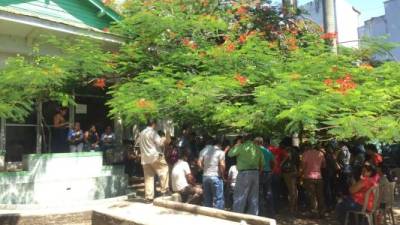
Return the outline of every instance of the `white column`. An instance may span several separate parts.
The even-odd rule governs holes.
[[[42,102],[38,101],[36,104],[36,108],[37,116],[36,120],[37,124],[36,129],[36,153],[38,154],[42,153],[42,143],[43,139],[42,128],[42,114],[43,116]]]
[[[0,131],[0,148],[1,150],[5,150],[6,148],[6,120],[5,118],[1,118]]]
[[[70,104],[69,107],[69,122],[71,129],[74,125],[75,121],[75,106],[72,104]],[[74,89],[72,93],[72,97],[75,101],[75,90]]]
[[[328,33],[337,34],[336,29],[336,21],[335,4],[335,0],[325,0],[323,1],[324,23],[324,27],[325,33]],[[335,37],[331,40],[332,50],[336,55],[337,53],[337,37]]]
[[[123,142],[123,129],[122,120],[120,116],[119,116],[114,119],[114,129],[116,140],[117,146],[121,146]]]

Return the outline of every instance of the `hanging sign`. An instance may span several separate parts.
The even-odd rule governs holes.
[[[76,114],[87,114],[87,105],[85,104],[77,104],[76,107]]]

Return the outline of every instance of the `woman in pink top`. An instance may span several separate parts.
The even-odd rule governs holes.
[[[310,202],[310,206],[312,213],[318,212],[318,217],[323,217],[325,212],[324,194],[323,191],[322,168],[326,167],[325,166],[325,158],[323,153],[315,148],[309,144],[306,144],[304,147],[305,152],[303,154],[302,165],[302,169],[304,181],[304,187],[308,196]]]
[[[376,176],[378,176],[376,167],[370,163],[366,162],[362,169],[362,174],[359,181],[352,185],[349,189],[351,196],[347,197],[340,203],[336,207],[336,212],[340,225],[344,225],[346,213],[349,211],[361,211],[365,200],[367,191],[371,188],[377,185],[377,181]],[[374,198],[374,196],[372,192],[370,196],[369,195],[367,210],[372,210]]]

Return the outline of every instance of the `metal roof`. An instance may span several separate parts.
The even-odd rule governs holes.
[[[100,0],[0,0],[0,10],[10,12],[21,15],[25,15],[62,23],[73,26],[91,28],[102,30],[109,27],[111,23],[120,21],[123,18],[117,13],[107,6]]]

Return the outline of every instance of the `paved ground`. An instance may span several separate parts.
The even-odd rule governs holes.
[[[334,212],[329,213],[326,218],[322,219],[311,219],[311,218],[304,215],[305,213],[295,216],[289,214],[287,209],[282,209],[281,208],[280,213],[278,213],[276,217],[277,225],[294,225],[292,224],[301,225],[338,225],[337,221],[335,217]],[[136,192],[138,197],[140,198],[144,193],[143,192],[143,183],[139,181],[140,182],[136,182],[136,184],[132,186]],[[396,200],[395,215],[396,222],[397,224],[400,219],[400,196],[397,196]]]
[[[131,201],[133,200],[125,201],[121,200],[113,203],[107,202],[103,202],[95,205],[76,207],[69,207],[50,209],[52,208],[41,209],[29,208],[31,209],[0,210],[0,225],[14,225],[18,224],[25,225],[38,225],[49,224],[53,225],[57,224],[74,225],[87,225],[91,224],[90,215],[85,213],[94,211],[108,217],[123,219],[125,224],[167,225],[177,225],[181,224],[200,225],[239,225],[240,223],[230,221],[201,215],[192,214],[185,212],[155,206],[152,204],[147,204],[143,203],[139,200]],[[9,214],[17,216],[12,216],[12,218],[6,219],[3,217],[10,217]],[[80,212],[84,213],[81,216]],[[106,223],[110,224],[114,223]]]
[[[115,204],[109,207],[99,208],[94,209],[100,213],[128,220],[134,221],[138,224],[155,225],[177,225],[181,224],[200,225],[238,225],[241,223],[234,222],[201,215],[196,215],[180,211],[154,206],[151,204],[145,204],[138,202],[120,202],[122,203]]]
[[[161,220],[164,225],[188,224],[189,220],[191,225],[211,225],[215,224],[222,225],[238,225],[238,223],[200,215],[196,215],[184,212],[158,207],[140,202],[143,196],[143,183],[139,182],[132,185],[131,190],[134,194],[130,194],[130,198],[116,201],[108,200],[96,205],[91,204],[86,206],[74,206],[56,209],[52,207],[44,209],[0,210],[0,214],[18,213],[23,216],[26,215],[41,215],[58,213],[75,212],[93,210],[108,215],[129,220],[133,220],[139,224],[159,225]],[[312,219],[303,215],[291,216],[285,208],[282,208],[275,218],[278,225],[290,225],[294,224],[299,225],[337,225],[335,218],[333,213],[329,214],[325,219]],[[400,197],[397,198],[395,210],[396,221],[400,221]]]
[[[332,215],[325,219],[313,219],[297,217],[296,218],[291,216],[280,215],[276,217],[277,221],[277,225],[290,225],[294,224],[299,225],[339,225],[337,221],[335,219],[333,215]],[[395,217],[396,223],[397,225],[400,220],[400,210],[396,208],[395,213]]]
[[[330,212],[327,217],[323,219],[312,219],[308,217],[303,215],[293,216],[289,214],[285,213],[281,213],[277,215],[276,219],[277,221],[277,225],[290,225],[294,224],[299,225],[339,225],[335,217],[334,212]],[[399,198],[396,202],[396,206],[394,209],[396,223],[400,222],[400,200]]]

